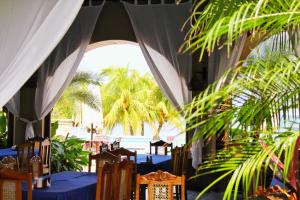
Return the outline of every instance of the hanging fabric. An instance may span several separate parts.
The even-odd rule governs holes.
[[[54,0],[50,1],[40,0],[23,1],[15,0],[10,0],[8,1],[0,1],[0,81],[0,106],[5,105],[22,86],[27,81],[43,62],[62,38],[75,18],[84,0]]]
[[[294,29],[290,31],[289,32],[289,37],[294,51],[296,56],[299,57],[300,57],[300,28],[295,28],[297,29]]]
[[[208,64],[208,83],[211,84],[223,75],[225,71],[231,67],[235,67],[238,63],[242,53],[247,38],[246,34],[244,34],[235,41],[232,46],[230,51],[228,53],[228,49],[224,46],[221,48],[216,47],[214,51],[210,54]]]
[[[208,59],[208,83],[211,84],[223,75],[225,71],[231,67],[235,67],[238,63],[246,40],[246,33],[238,39],[238,40],[234,42],[229,53],[225,45],[223,48],[216,48],[210,55]],[[192,159],[192,165],[196,170],[202,162],[202,149],[204,145],[203,139],[199,138],[193,142],[191,147]],[[216,137],[214,136],[210,138],[209,147],[209,154],[216,154]],[[200,127],[196,127],[194,134],[195,134],[199,131]]]
[[[65,88],[70,82],[74,76],[92,35],[99,14],[103,6],[103,5],[97,6],[82,7],[76,18],[66,34],[50,55],[40,67],[37,73],[37,86],[35,94],[35,108],[36,118],[34,121],[19,119],[27,123],[25,137],[26,139],[34,136],[32,124],[44,118],[52,109],[62,94]],[[8,110],[15,110],[11,105],[18,105],[17,101],[14,98],[9,101]]]
[[[187,84],[190,81],[192,68],[192,59],[191,55],[178,53],[179,48],[183,44],[185,35],[187,30],[185,29],[182,30],[184,24],[190,15],[190,11],[192,6],[191,2],[176,4],[160,4],[136,5],[124,2],[123,3],[125,8],[129,16],[138,42],[144,56],[156,81],[163,92],[170,101],[178,110],[185,104],[190,102],[192,98],[191,91],[188,90]]]

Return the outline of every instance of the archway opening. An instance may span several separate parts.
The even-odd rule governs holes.
[[[68,87],[60,100],[54,108],[52,114],[52,122],[59,122],[58,130],[56,131],[58,135],[64,135],[67,133],[88,140],[91,138],[91,131],[93,128],[95,133],[93,138],[112,142],[117,138],[121,138],[121,145],[132,150],[137,150],[144,153],[149,151],[149,141],[161,139],[168,142],[172,142],[174,146],[182,146],[185,142],[185,134],[182,134],[185,124],[183,119],[163,94],[156,83],[138,44],[134,42],[119,40],[108,40],[89,45],[77,71],[77,75],[87,73],[100,83],[100,85],[87,84],[82,82],[77,83]],[[72,90],[83,94],[86,92],[91,99],[80,99],[80,97],[72,96]],[[95,109],[93,105],[99,99],[99,110]]]

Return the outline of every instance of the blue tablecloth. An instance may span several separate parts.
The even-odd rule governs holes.
[[[61,173],[51,174],[51,187],[43,189],[34,189],[32,193],[33,200],[94,200],[96,193],[97,176],[95,173],[79,172],[59,172]],[[23,187],[23,200],[26,199],[27,190],[26,187]]]
[[[171,156],[169,155],[152,155],[151,154],[152,160],[152,164],[146,163],[147,159],[147,156],[151,156],[150,155],[144,154],[138,154],[137,157],[137,172],[141,174],[146,174],[155,171],[159,170],[171,172]]]
[[[146,162],[147,160],[147,156],[151,156],[152,158],[152,160],[153,164],[157,164],[162,163],[168,161],[172,160],[171,159],[171,156],[169,155],[156,155],[142,154],[138,154],[137,157],[137,163]]]
[[[12,148],[6,148],[4,149],[0,149],[0,161],[3,157],[8,156],[18,157],[17,156],[17,151],[15,150],[10,149]],[[38,155],[39,150],[37,149],[35,149],[35,155]]]
[[[11,156],[16,157],[17,155],[17,151],[15,150],[10,149],[12,148],[7,148],[3,149],[0,149],[0,159],[1,159],[6,156]]]

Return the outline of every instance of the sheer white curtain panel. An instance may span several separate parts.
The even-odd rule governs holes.
[[[82,7],[75,20],[63,38],[53,51],[40,67],[37,73],[37,86],[35,94],[35,107],[36,119],[30,120],[19,118],[27,124],[26,128],[25,139],[35,136],[34,135],[32,124],[44,118],[51,110],[59,99],[63,92],[74,76],[87,46],[89,43],[99,14],[103,6],[103,5],[97,6]],[[10,100],[8,108],[18,104],[14,98]]]
[[[229,52],[225,45],[221,48],[217,48],[210,54],[208,64],[208,83],[211,84],[223,75],[225,71],[231,67],[235,67],[238,63],[245,44],[245,42],[247,38],[246,34],[244,34],[235,41],[232,46],[230,51]]]
[[[125,8],[129,16],[138,42],[144,56],[156,81],[163,92],[173,105],[178,109],[179,109],[185,104],[191,101],[192,97],[191,91],[188,90],[187,83],[190,81],[192,68],[192,59],[191,55],[178,53],[179,48],[183,44],[185,35],[187,30],[182,28],[190,14],[192,4],[191,2],[176,4],[159,4],[137,5],[124,2]]]
[[[0,81],[0,106],[5,105],[17,92],[21,87],[39,67],[59,42],[66,32],[75,18],[82,4],[83,0],[32,0],[28,1],[12,0],[0,1]]]
[[[244,34],[236,41],[234,43],[231,48],[229,52],[225,45],[223,48],[216,48],[210,55],[208,59],[208,83],[211,84],[223,75],[225,71],[231,67],[235,67],[238,63],[246,40],[246,34]],[[203,139],[201,138],[194,141],[191,148],[192,158],[192,166],[196,169],[202,162],[202,149],[204,145]],[[214,154],[216,150],[215,148],[216,142],[216,138],[212,137],[209,144],[210,146],[209,152],[210,154]],[[195,134],[202,128],[198,127],[195,131]]]
[[[296,56],[299,57],[300,57],[300,28],[294,28],[293,30],[289,31],[289,37],[291,41],[292,45],[294,51]]]

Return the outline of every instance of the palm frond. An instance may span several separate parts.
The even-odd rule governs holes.
[[[88,72],[78,72],[74,77],[71,82],[70,85],[72,86],[76,86],[82,84],[83,84],[90,85],[88,84],[97,85],[101,85],[101,84],[103,81],[101,77],[96,74],[95,74]]]
[[[212,52],[215,48],[219,48],[226,45],[229,51],[231,44],[242,35],[247,34],[253,38],[260,38],[263,40],[269,37],[289,30],[299,26],[300,22],[300,2],[297,0],[287,0],[283,1],[279,0],[229,0],[225,1],[221,0],[202,0],[195,3],[193,11],[189,21],[191,28],[187,35],[186,40],[181,49],[185,51],[190,51],[194,52],[199,50],[200,54],[200,61],[203,57],[205,51]]]
[[[78,101],[87,105],[91,108],[97,111],[100,111],[101,106],[100,99],[93,94],[92,92],[79,89],[75,90],[72,90],[69,94],[70,96],[68,97],[74,98],[74,100]]]
[[[233,129],[238,130],[245,138],[238,137],[239,140],[224,141],[229,145],[234,147],[220,151],[215,155],[210,155],[215,160],[209,160],[200,167],[201,175],[218,172],[223,172],[223,177],[212,183],[209,187],[227,176],[231,176],[228,186],[224,194],[224,199],[236,199],[238,195],[238,191],[242,186],[244,198],[248,198],[248,191],[254,187],[250,184],[254,179],[255,183],[254,188],[258,187],[260,174],[265,174],[268,167],[272,166],[274,173],[279,171],[277,164],[271,163],[274,155],[279,158],[283,157],[284,168],[281,172],[282,177],[287,182],[296,142],[299,136],[299,128],[298,124],[300,117],[300,72],[300,59],[292,58],[287,56],[280,59],[275,63],[270,64],[264,60],[259,59],[247,66],[242,66],[235,69],[228,70],[218,81],[209,86],[206,90],[202,92],[185,108],[186,120],[191,125],[188,130],[200,127],[199,131],[194,134],[192,142],[196,140],[200,137],[207,139],[213,136],[228,132]],[[267,148],[263,148],[262,142],[267,144]],[[199,194],[202,195],[206,190]]]

